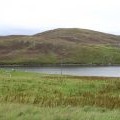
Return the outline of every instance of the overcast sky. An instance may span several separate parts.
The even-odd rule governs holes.
[[[119,34],[120,36],[120,0],[0,0],[0,35],[15,34],[32,34],[43,31],[56,28],[82,28],[105,32],[115,34]]]

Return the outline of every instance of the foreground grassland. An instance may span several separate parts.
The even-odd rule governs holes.
[[[0,120],[120,120],[120,110],[109,110],[105,108],[98,108],[86,106],[87,107],[69,107],[71,106],[65,107],[52,107],[54,108],[46,107],[39,107],[34,105],[12,104],[8,103],[10,104],[0,104]]]
[[[93,77],[82,77],[68,76],[50,75],[34,73],[11,71],[0,70],[0,120],[119,120],[120,118],[120,78],[113,78]]]

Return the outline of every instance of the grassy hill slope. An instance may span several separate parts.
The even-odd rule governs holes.
[[[5,36],[1,36],[0,39],[0,64],[28,64],[34,65],[41,64],[57,64],[61,63],[61,59],[63,63],[86,64],[91,65],[95,64],[97,65],[120,64],[120,37],[118,36],[113,35],[94,31],[84,29],[68,28],[65,29],[57,29],[48,31],[30,36],[25,36],[21,35],[17,36],[18,35]]]

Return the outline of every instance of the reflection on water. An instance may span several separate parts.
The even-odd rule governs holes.
[[[120,66],[111,66],[107,67],[109,66],[105,67],[80,67],[80,66],[78,67],[74,66],[76,67],[71,66],[73,67],[68,66],[70,67],[64,67],[64,65],[61,69],[61,67],[5,67],[5,69],[13,69],[25,71],[32,72],[44,73],[53,74],[61,74],[61,70],[62,70],[62,74],[70,75],[83,76],[101,76],[116,77],[120,77]]]

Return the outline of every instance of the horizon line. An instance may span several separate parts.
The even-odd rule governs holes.
[[[95,32],[104,33],[102,34],[107,34],[111,35],[120,36],[120,34],[118,34],[114,32],[113,33],[111,32],[107,32],[96,30],[84,28],[78,28],[74,27],[76,28],[72,27],[68,27],[62,28],[64,27],[60,27],[56,28],[52,28],[48,29],[50,28],[46,29],[37,29],[39,28],[35,29],[26,29],[22,28],[24,29],[20,28],[16,28],[12,29],[12,30],[16,32],[10,33],[9,32],[6,34],[0,34],[0,36],[4,36],[2,37],[9,36],[31,36],[42,33],[53,30],[64,29],[76,29],[87,30]],[[14,30],[19,30],[17,31]],[[25,32],[27,33],[24,33]]]

